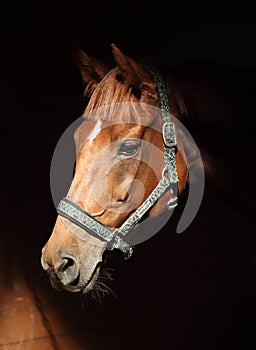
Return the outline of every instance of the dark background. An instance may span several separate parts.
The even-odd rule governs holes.
[[[79,73],[72,59],[70,45],[74,41],[89,54],[113,64],[110,46],[114,41],[126,54],[138,60],[146,58],[156,62],[158,66],[208,63],[240,68],[254,72],[256,55],[255,44],[255,20],[252,4],[248,2],[203,1],[197,2],[158,2],[90,3],[86,2],[69,5],[56,2],[52,4],[9,4],[0,11],[0,42],[1,136],[2,164],[1,170],[2,224],[1,244],[6,248],[3,260],[9,265],[13,259],[19,259],[32,277],[41,274],[40,263],[40,250],[48,238],[56,216],[49,187],[49,172],[52,153],[59,138],[69,124],[80,116],[84,106],[82,99],[82,84]],[[125,265],[118,256],[112,263],[117,265],[115,287],[120,299],[104,301],[103,308],[91,306],[90,313],[96,312],[99,318],[108,319],[106,312],[114,308],[112,318],[124,319],[120,305],[130,305],[135,314],[126,316],[132,323],[138,315],[133,307],[144,310],[143,318],[151,321],[151,327],[143,329],[143,334],[138,333],[133,341],[133,348],[154,348],[168,340],[171,349],[250,349],[256,346],[255,303],[256,280],[253,218],[240,213],[235,203],[225,202],[221,194],[207,192],[201,210],[188,232],[181,237],[171,233],[171,226],[153,239],[138,247],[134,259]],[[236,163],[229,168],[241,173],[240,181],[250,189],[254,180],[252,167],[254,156],[250,147],[252,157],[244,163],[240,152]],[[58,296],[60,312],[64,312],[67,301],[75,309],[80,310],[80,301],[75,296]],[[253,213],[253,202],[242,202],[241,183],[233,190],[238,193],[239,205]],[[241,113],[241,120],[250,118],[251,123],[247,129],[253,130],[255,111],[252,103],[246,117]],[[250,85],[242,86],[237,80],[237,96],[244,91],[252,91]],[[233,141],[231,152],[243,147],[238,140]],[[55,293],[48,284],[48,292],[55,301]],[[168,239],[170,244],[163,247],[161,239]],[[116,339],[109,348],[118,348]],[[253,132],[245,137],[255,138]],[[236,75],[231,82],[236,85]]]

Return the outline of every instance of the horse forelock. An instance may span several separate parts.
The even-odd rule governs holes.
[[[113,123],[145,123],[147,118],[145,116],[149,113],[145,107],[147,103],[147,99],[139,98],[134,94],[133,87],[128,81],[120,79],[120,72],[117,66],[109,72],[96,87],[91,95],[84,113],[84,118],[97,121],[101,120]]]

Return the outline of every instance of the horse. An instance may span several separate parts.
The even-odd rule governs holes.
[[[70,206],[68,215],[58,207],[58,216],[51,236],[42,251],[41,265],[49,274],[53,287],[72,292],[87,294],[96,289],[102,275],[106,254],[115,247],[91,232],[90,227],[96,225],[96,229],[107,236],[112,234],[104,228],[111,228],[111,233],[127,223],[148,199],[159,184],[165,164],[163,147],[164,129],[157,81],[149,68],[124,54],[114,43],[112,49],[115,63],[115,67],[110,67],[100,60],[88,55],[78,47],[73,46],[73,55],[85,84],[84,95],[86,103],[83,121],[76,131],[74,137],[76,145],[76,161],[73,180],[66,200],[62,203],[62,209]],[[168,97],[167,103],[170,114],[175,117],[176,127],[179,120],[193,130],[198,141],[206,146],[200,148],[205,174],[208,180],[208,186],[222,195],[230,202],[235,203],[235,209],[243,209],[241,197],[249,199],[248,188],[241,180],[241,173],[237,171],[237,156],[246,157],[242,148],[237,147],[234,154],[232,141],[240,140],[244,145],[249,141],[243,128],[249,123],[240,123],[240,108],[229,110],[229,103],[224,102],[219,105],[215,93],[220,91],[217,83],[212,94],[209,90],[214,84],[205,87],[197,83],[200,79],[204,81],[207,74],[183,67],[170,70],[163,68],[163,77]],[[186,191],[196,181],[189,171],[187,155],[193,158],[193,148],[177,129],[177,142],[175,146],[175,164],[177,172],[177,194],[179,206]],[[134,242],[143,232],[143,220],[150,218],[154,221],[165,213],[170,201],[170,191],[166,191],[137,222],[131,241]],[[93,220],[91,225],[79,227],[79,222],[69,217],[72,210],[77,217],[85,217],[87,221]],[[122,239],[115,243],[117,248],[122,250],[128,258],[132,252]],[[193,173],[202,172],[201,165],[192,161]],[[231,166],[227,160],[229,156],[229,150],[234,160]],[[217,68],[224,77],[228,71],[225,66],[223,71]],[[242,140],[238,132],[242,130],[245,136]],[[227,77],[232,84],[233,74]],[[240,191],[234,191],[238,183]],[[250,102],[246,94],[246,105]],[[212,104],[211,95],[216,97]],[[213,69],[213,82],[216,74]],[[218,155],[224,152],[224,158]],[[141,152],[148,147],[149,151]],[[237,94],[241,97],[240,89]],[[143,152],[144,158],[139,156]],[[247,206],[246,211],[251,207]]]
[[[85,118],[76,131],[74,137],[76,145],[76,159],[74,177],[65,203],[62,208],[75,202],[70,211],[80,209],[79,215],[86,215],[87,220],[93,220],[99,225],[115,230],[125,223],[151,195],[158,185],[165,167],[165,160],[163,154],[163,121],[159,114],[159,95],[156,81],[151,70],[124,54],[116,45],[112,43],[112,50],[116,66],[111,68],[101,61],[88,55],[78,47],[73,47],[73,54],[85,84],[84,97],[88,100],[83,114]],[[81,229],[78,222],[70,222],[70,217],[59,212],[52,234],[42,251],[41,264],[49,274],[53,287],[72,292],[88,293],[97,285],[105,252],[109,249],[107,243],[98,236],[89,234],[90,229]],[[163,190],[161,196],[147,207],[146,217],[157,218],[163,213],[170,202],[183,195],[188,181],[188,170],[182,144],[178,138],[176,143],[170,145],[177,174],[176,195],[172,192]],[[116,242],[111,248],[118,248],[129,256],[132,250],[122,239],[116,238]],[[176,115],[177,97],[167,102],[171,115]],[[135,223],[136,233],[141,224],[141,216]],[[168,121],[164,126],[169,130],[173,123]],[[167,89],[172,96],[175,92],[167,84]],[[181,100],[179,108],[183,108]],[[138,156],[143,153],[143,158]]]

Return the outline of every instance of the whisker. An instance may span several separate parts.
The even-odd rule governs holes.
[[[89,293],[91,297],[100,303],[104,297],[105,298],[107,296],[111,296],[116,298],[117,296],[113,289],[108,284],[108,282],[110,282],[114,280],[114,279],[111,273],[115,270],[114,269],[105,267],[103,267],[100,271],[99,275],[93,289]]]

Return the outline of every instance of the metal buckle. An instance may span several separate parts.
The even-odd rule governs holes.
[[[133,254],[134,248],[133,246],[129,246],[125,241],[123,241],[121,237],[119,237],[115,232],[113,236],[114,237],[110,240],[112,241],[107,242],[107,249],[112,251],[113,249],[117,249],[123,252],[124,256],[124,260],[129,260]]]
[[[134,251],[134,247],[132,246],[130,246],[128,250],[124,255],[124,260],[129,260],[132,256]]]
[[[170,199],[167,203],[167,209],[170,211],[175,208],[178,204],[178,199],[176,195],[175,197]]]
[[[167,147],[173,147],[177,145],[177,141],[176,136],[175,127],[174,123],[170,122],[165,122],[162,129],[163,137],[164,142]]]

